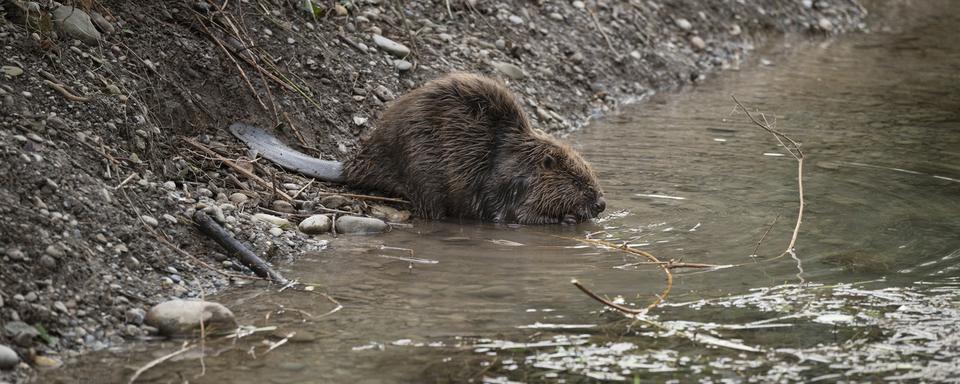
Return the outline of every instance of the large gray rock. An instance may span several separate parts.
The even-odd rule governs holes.
[[[197,300],[178,300],[164,302],[156,305],[147,312],[144,323],[149,326],[157,328],[160,334],[169,337],[199,335],[202,320],[207,333],[216,331],[233,329],[237,327],[237,323],[233,314],[229,309],[219,303]]]
[[[372,218],[352,216],[347,215],[337,218],[336,223],[336,229],[338,233],[349,234],[379,233],[388,230],[388,225],[383,221],[378,219]]]
[[[399,58],[403,58],[407,57],[410,53],[410,49],[402,44],[389,39],[383,36],[375,34],[373,37],[374,43],[381,49]]]
[[[98,45],[98,41],[101,39],[101,35],[94,25],[89,15],[81,9],[69,6],[61,6],[53,11],[53,22],[60,28],[70,37],[80,40],[89,45]]]
[[[320,234],[328,232],[331,227],[331,221],[329,217],[325,215],[314,215],[302,221],[299,225],[300,231],[306,234]]]
[[[9,370],[14,368],[18,365],[20,361],[19,357],[16,352],[7,346],[3,345],[0,345],[0,369],[5,370]]]

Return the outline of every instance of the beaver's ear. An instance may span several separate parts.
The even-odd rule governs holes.
[[[556,164],[556,160],[553,156],[549,154],[545,154],[543,158],[541,163],[541,167],[544,169],[551,169],[555,168]]]

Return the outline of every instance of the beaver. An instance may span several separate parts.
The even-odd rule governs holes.
[[[603,193],[590,166],[575,150],[532,126],[518,101],[502,83],[480,75],[455,73],[433,80],[397,99],[382,115],[375,129],[354,157],[342,163],[317,159],[293,150],[263,130],[240,123],[233,124],[230,129],[233,134],[264,157],[287,169],[327,181],[344,183],[353,187],[396,194],[409,199],[415,216],[429,219],[458,218],[518,224],[573,224],[594,218],[606,208]]]

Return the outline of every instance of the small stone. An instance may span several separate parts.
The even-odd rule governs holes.
[[[237,323],[233,314],[229,309],[218,303],[198,300],[172,300],[155,305],[147,313],[144,320],[144,324],[157,328],[160,334],[168,337],[181,336],[188,336],[199,332],[201,321],[204,325],[206,333],[210,333],[219,330],[227,330],[237,328]]]
[[[449,42],[453,40],[453,36],[451,34],[445,33],[440,33],[438,36],[441,40],[445,42]]]
[[[10,370],[14,368],[19,364],[20,360],[18,354],[14,350],[9,347],[5,345],[0,344],[0,370]]]
[[[370,214],[375,217],[391,222],[404,222],[410,218],[410,211],[402,211],[388,206],[376,204],[371,206]]]
[[[348,14],[348,10],[344,6],[339,3],[335,3],[334,8],[337,15],[338,16],[347,16]]]
[[[512,15],[508,17],[508,19],[509,21],[514,24],[520,25],[524,23],[523,19],[521,17],[514,15]]]
[[[298,227],[301,232],[312,235],[325,233],[329,231],[331,227],[331,221],[329,217],[325,215],[313,215],[302,221]]]
[[[82,41],[86,44],[96,46],[101,38],[100,34],[95,27],[89,15],[81,9],[70,6],[60,6],[53,11],[52,16],[53,22],[69,36]]]
[[[494,45],[495,45],[497,49],[501,49],[501,50],[505,49],[506,45],[506,43],[504,39],[497,39]]]
[[[61,258],[65,256],[66,253],[63,247],[57,244],[51,244],[46,248],[45,253],[50,256],[57,258]]]
[[[91,12],[90,15],[91,19],[98,28],[103,32],[107,34],[111,34],[115,32],[114,26],[100,14],[97,12]]]
[[[68,309],[64,303],[60,301],[56,301],[53,305],[54,308],[59,311],[65,314],[69,314],[69,310]]]
[[[405,60],[395,60],[394,63],[396,69],[401,72],[405,72],[411,69],[412,69],[412,63],[409,62]]]
[[[132,324],[139,325],[143,324],[146,314],[144,310],[140,308],[130,308],[125,313],[125,322]]]
[[[283,230],[281,228],[277,227],[273,227],[268,230],[268,231],[270,234],[276,237],[276,236],[280,236],[283,234]]]
[[[8,335],[10,335],[16,344],[25,347],[29,347],[33,345],[34,338],[38,336],[39,332],[32,326],[21,321],[11,321],[4,324],[4,329]]]
[[[509,78],[515,80],[519,80],[525,78],[525,74],[521,68],[513,64],[501,62],[493,61],[491,65]]]
[[[337,209],[352,203],[352,199],[339,195],[332,195],[321,198],[320,203],[324,207],[332,209]]]
[[[585,3],[582,1],[576,0],[578,1],[573,1],[572,4],[575,8],[580,9],[585,9]]]
[[[159,223],[157,219],[151,216],[147,215],[141,215],[140,218],[144,223],[151,227],[155,227],[159,226]]]
[[[38,355],[34,357],[33,362],[36,367],[43,369],[55,369],[60,367],[64,364],[62,361],[56,358],[48,356]]]
[[[276,211],[286,213],[292,213],[296,212],[296,211],[292,204],[286,201],[282,200],[275,200],[272,204],[272,208]]]
[[[386,87],[382,85],[378,85],[373,91],[376,97],[382,101],[385,102],[395,99],[395,95]]]
[[[18,248],[9,248],[6,252],[7,257],[14,261],[20,261],[25,260],[26,256],[23,252],[23,251]]]
[[[739,36],[742,32],[741,28],[738,24],[734,24],[730,26],[729,31],[730,35],[735,36]]]
[[[564,19],[563,15],[562,15],[559,13],[554,12],[549,14],[549,17],[554,20],[559,21],[563,21]]]
[[[820,18],[818,21],[818,25],[822,30],[830,32],[833,28],[832,22],[829,19],[825,18]]]
[[[240,192],[232,193],[229,197],[229,201],[230,201],[236,205],[240,205],[245,203],[250,199],[247,195]]]
[[[693,27],[691,22],[683,18],[678,18],[675,22],[678,27],[685,31],[690,31]]]
[[[385,222],[379,219],[346,215],[341,217],[336,220],[336,228],[338,233],[349,234],[379,233],[386,231],[389,227]]]
[[[49,269],[55,269],[57,266],[57,261],[54,257],[45,254],[40,257],[40,263],[44,268]]]
[[[175,191],[177,188],[176,183],[173,181],[167,181],[163,183],[163,188],[171,191]]]
[[[19,68],[21,67],[13,66],[6,65],[1,67],[0,68],[0,72],[2,72],[6,75],[11,77],[15,77],[20,75],[23,74],[23,69]]]
[[[706,48],[706,44],[704,40],[698,36],[693,36],[689,39],[691,44],[696,50],[700,51],[704,50]]]
[[[291,223],[286,219],[271,215],[261,213],[257,213],[252,216],[253,220],[259,221],[273,225],[281,227],[290,225]]]
[[[162,214],[162,219],[169,224],[176,224],[178,223],[177,219],[173,216],[169,214],[164,214],[163,216]]]
[[[403,58],[407,57],[410,53],[410,49],[402,44],[396,42],[378,34],[374,34],[373,37],[374,42],[377,46],[379,48],[399,58]]]

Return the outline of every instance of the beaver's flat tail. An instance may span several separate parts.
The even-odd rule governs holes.
[[[272,135],[259,128],[240,123],[235,123],[230,126],[230,131],[250,148],[257,151],[264,157],[272,161],[280,167],[325,181],[343,183],[342,162],[322,160],[315,158],[290,148]]]

